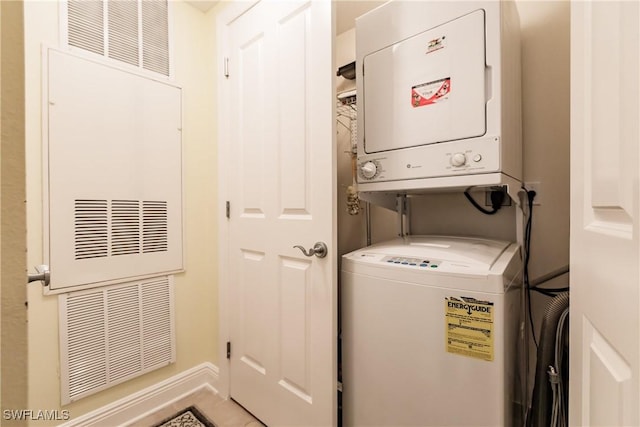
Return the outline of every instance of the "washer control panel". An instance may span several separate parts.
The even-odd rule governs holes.
[[[403,257],[387,256],[382,259],[381,262],[391,264],[393,264],[411,267],[424,268],[437,268],[441,265],[441,261],[419,258],[411,258]]]

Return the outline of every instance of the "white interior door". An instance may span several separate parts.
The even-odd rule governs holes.
[[[228,225],[228,267],[229,313],[229,333],[231,345],[229,395],[268,425],[331,425],[336,423],[337,257],[336,244],[334,92],[333,69],[333,15],[331,2],[302,0],[281,2],[260,1],[248,8],[227,26],[226,53],[228,60],[228,77],[223,83],[228,109],[220,112],[221,121],[227,121],[226,161],[230,207]],[[310,248],[317,242],[327,243],[328,255],[324,258],[303,255],[294,245]]]
[[[639,153],[639,48],[640,8],[638,2],[572,2],[571,34],[571,256],[570,361],[570,424],[576,426],[622,426],[639,425],[639,380],[640,286],[639,189],[638,185]]]

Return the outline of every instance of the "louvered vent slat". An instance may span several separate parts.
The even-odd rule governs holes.
[[[139,201],[131,200],[114,200],[112,203],[112,236],[111,243],[112,255],[130,255],[140,253],[140,205]]]
[[[143,253],[149,253],[154,252],[167,251],[168,247],[168,231],[167,202],[161,201],[143,201]]]
[[[110,202],[103,200],[75,200],[75,259],[78,260],[111,256],[132,255],[168,251],[168,207],[166,201],[114,200]]]
[[[104,257],[108,256],[108,227],[107,204],[107,200],[75,200],[75,260],[82,259]]]
[[[165,75],[169,75],[169,65],[168,24],[168,6],[166,0],[147,0],[142,2],[142,24],[143,68]]]
[[[113,1],[107,1],[108,13],[109,57],[135,66],[139,66],[139,55],[138,2],[135,0],[125,0]]]
[[[164,0],[68,0],[67,14],[68,44],[106,57],[166,76],[170,75],[168,8],[168,2]],[[106,31],[107,40],[103,39]],[[104,17],[106,12],[106,22]]]
[[[84,49],[102,55],[104,54],[104,6],[103,1],[97,0],[68,0],[67,4],[68,24],[68,45]]]
[[[144,352],[145,356],[144,361],[144,366],[153,366],[159,364],[163,360],[170,356],[171,349],[166,343],[171,341],[172,333],[171,325],[167,320],[167,314],[171,307],[166,303],[170,299],[170,295],[161,281],[150,284],[143,289],[142,300],[143,302],[142,307],[144,322],[143,322]]]
[[[109,351],[109,380],[114,381],[126,377],[141,371],[141,342],[139,287],[133,284],[133,286],[118,288],[107,291],[107,306],[109,335],[108,339]]]
[[[63,295],[61,333],[61,361],[67,364],[60,369],[63,374],[63,399],[66,404],[173,362],[175,358],[174,318],[173,313],[173,287],[168,276],[158,279],[100,288],[92,291],[82,291]]]
[[[70,295],[67,299],[67,328],[70,332],[68,347],[69,382],[72,386],[73,394],[81,393],[88,389],[106,385],[107,381],[106,361],[104,355],[106,350],[105,331],[105,324],[104,320],[105,314],[104,299],[101,293],[87,295],[79,295],[75,297]]]

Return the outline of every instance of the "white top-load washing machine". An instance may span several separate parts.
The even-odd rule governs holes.
[[[346,426],[512,426],[516,397],[517,350],[519,322],[521,261],[518,244],[477,238],[429,236],[411,236],[360,249],[344,256],[342,266],[342,353],[343,421]]]

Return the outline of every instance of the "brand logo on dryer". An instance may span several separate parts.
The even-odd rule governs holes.
[[[445,47],[445,40],[446,36],[443,36],[438,38],[430,40],[427,47],[427,51],[424,53],[428,54],[441,49]]]

